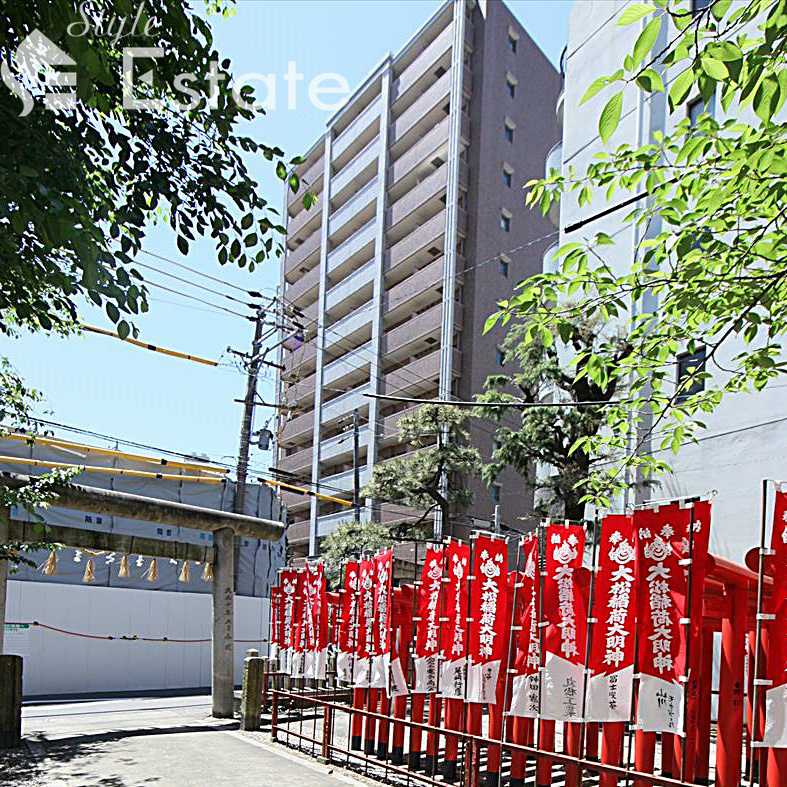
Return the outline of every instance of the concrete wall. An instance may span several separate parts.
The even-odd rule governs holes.
[[[201,643],[152,642],[117,640],[97,640],[58,633],[39,627],[30,628],[29,650],[25,657],[23,681],[25,696],[182,689],[210,686],[211,597],[205,594],[69,585],[49,585],[15,580],[9,582],[7,622],[37,622],[85,634],[182,639],[206,639]],[[266,649],[270,601],[264,598],[235,597],[235,681],[241,681],[243,656],[248,648]]]

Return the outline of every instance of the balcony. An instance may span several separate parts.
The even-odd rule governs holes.
[[[326,311],[330,313],[339,307],[353,309],[369,300],[371,296],[376,268],[375,260],[372,259],[330,287],[326,295]]]
[[[341,203],[345,200],[358,188],[371,177],[372,173],[376,171],[379,154],[379,134],[349,162],[334,175],[332,176],[330,186],[330,196],[332,204]]]
[[[371,334],[371,324],[374,312],[370,304],[366,304],[351,312],[332,325],[325,328],[324,347],[326,352],[332,351],[346,353],[348,345],[358,344],[359,340],[368,341]],[[335,349],[335,345],[341,345]]]
[[[400,395],[415,396],[435,388],[439,384],[440,370],[440,350],[436,351],[414,361],[399,369],[391,371],[383,376],[381,393],[388,395]],[[461,371],[461,354],[457,351],[453,352],[453,373],[456,377]]]
[[[338,209],[329,216],[329,235],[333,243],[341,243],[367,222],[374,217],[376,208],[376,199],[378,191],[378,179],[375,175],[372,179],[349,199]]]
[[[372,354],[371,340],[349,352],[345,353],[325,366],[323,372],[323,384],[334,386],[341,381],[345,381],[350,376],[360,376],[366,379],[369,375],[369,367]]]
[[[306,520],[292,523],[288,525],[286,533],[287,540],[289,545],[304,545],[309,543],[309,531],[310,523],[307,518]],[[290,510],[290,505],[286,507]]]
[[[558,262],[555,258],[555,254],[559,246],[559,243],[554,243],[545,250],[542,260],[542,272],[551,274],[556,272],[558,268]]]
[[[389,142],[392,147],[399,143],[420,120],[428,116],[431,110],[437,107],[441,109],[449,98],[451,86],[451,73],[449,69],[437,81],[424,91],[391,125],[389,134]]]
[[[398,101],[405,99],[403,103],[407,103],[405,94],[418,82],[428,75],[444,61],[450,63],[450,52],[453,36],[452,26],[450,23],[402,73],[393,83],[391,89],[391,101],[394,105]]]
[[[332,157],[335,162],[341,160],[342,156],[346,153],[359,138],[363,138],[364,131],[379,118],[383,98],[379,94],[366,106],[332,142]]]
[[[285,276],[288,282],[293,282],[299,277],[303,275],[316,266],[319,259],[319,253],[321,242],[321,233],[318,230],[293,249],[287,251],[285,262]]]
[[[398,284],[390,288],[385,296],[384,305],[384,312],[386,316],[396,320],[402,313],[413,312],[425,305],[428,301],[440,298],[439,291],[442,286],[443,279],[444,257],[439,257]]]
[[[415,314],[397,327],[384,332],[382,343],[382,355],[388,360],[398,360],[439,341],[442,319],[442,302],[438,303],[420,314]],[[417,343],[421,346],[414,347]]]
[[[329,535],[334,532],[341,522],[354,519],[354,509],[348,506],[345,510],[339,511],[334,513],[318,517],[317,524],[317,534],[319,538]],[[369,521],[369,513],[367,508],[361,508],[360,520],[363,524]]]
[[[318,288],[320,277],[320,266],[318,265],[301,275],[285,288],[285,296],[289,302],[301,308],[305,308],[310,304],[316,302],[318,295]]]
[[[302,203],[302,199],[306,188],[316,194],[322,191],[322,183],[324,172],[324,157],[322,153],[323,144],[322,139],[319,143],[320,149],[320,153],[319,158],[304,171],[299,174],[304,185],[296,194],[288,189],[288,209],[291,216],[296,216],[299,212],[303,210]]]
[[[399,421],[404,415],[413,414],[418,411],[421,405],[416,405],[381,418],[378,425],[378,442],[395,443],[399,441],[398,437],[399,433]],[[437,394],[436,388],[433,393],[436,398]]]
[[[421,182],[405,194],[388,209],[386,218],[387,236],[389,244],[394,244],[410,231],[412,222],[425,219],[424,212],[434,214],[435,203],[445,195],[448,166],[442,165],[433,172],[425,177]],[[407,219],[411,219],[409,223],[403,224]]]
[[[316,363],[316,342],[312,341],[305,344],[300,348],[296,350],[286,352],[283,360],[284,369],[281,374],[282,379],[286,381],[290,381],[297,377],[301,377],[313,373]]]
[[[284,425],[281,435],[281,443],[287,447],[291,447],[296,444],[303,442],[303,440],[312,434],[314,425],[314,411],[310,410],[289,421]]]
[[[389,188],[393,187],[407,175],[426,161],[428,161],[447,145],[450,121],[450,117],[447,116],[413,146],[391,164],[388,169],[388,178]],[[440,157],[445,160],[445,154]]]
[[[435,247],[432,253],[435,257],[443,253],[445,229],[445,209],[416,229],[389,249],[386,253],[385,268],[386,274],[414,257],[417,253]]]
[[[311,477],[312,458],[313,454],[311,445],[288,456],[281,457],[278,462],[277,468],[309,478]]]
[[[545,165],[545,174],[547,178],[555,171],[562,173],[562,140],[552,147],[547,155]],[[549,208],[548,215],[554,226],[558,227],[560,219],[560,210],[558,202],[553,201]]]
[[[288,244],[300,238],[306,240],[310,233],[314,232],[318,227],[321,220],[323,196],[321,192],[317,197],[316,203],[308,209],[303,209],[293,218],[289,222],[287,226],[287,240]]]
[[[341,268],[345,270],[351,268],[353,262],[358,260],[365,253],[368,257],[369,247],[373,245],[376,233],[376,222],[373,218],[328,254],[327,265],[327,274],[342,275],[337,270]]]
[[[354,488],[354,469],[349,469],[333,475],[320,477],[320,491],[322,491],[326,494],[334,494],[339,491],[351,492]],[[370,477],[370,473],[367,466],[360,467],[360,484],[362,488],[368,482]],[[348,518],[348,514],[342,511],[344,518]],[[352,516],[351,511],[349,516]]]
[[[370,391],[370,384],[367,382],[352,390],[338,396],[323,404],[322,411],[322,423],[325,425],[351,412],[355,409],[368,408],[370,399],[363,395]]]
[[[351,461],[354,448],[353,435],[352,431],[348,431],[327,440],[322,441],[320,449],[320,462],[326,462],[333,460],[347,459]],[[369,446],[370,429],[368,425],[364,425],[359,430],[359,445],[361,448]]]

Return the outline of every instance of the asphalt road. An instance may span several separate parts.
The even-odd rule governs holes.
[[[264,736],[247,736],[237,731],[237,722],[210,719],[209,698],[191,697],[105,700],[29,705],[23,709],[23,729],[25,737],[32,741],[33,757],[24,750],[0,756],[0,784],[16,787],[87,787],[228,787],[307,784],[311,787],[340,787],[354,782],[313,761],[290,754],[261,740]]]

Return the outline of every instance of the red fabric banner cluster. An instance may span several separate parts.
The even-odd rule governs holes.
[[[338,632],[337,639],[337,677],[343,681],[352,681],[352,666],[357,646],[358,627],[359,623],[358,615],[359,595],[359,563],[355,561],[350,561],[345,564],[345,571],[344,586],[341,592]]]
[[[439,643],[444,551],[442,546],[430,545],[427,551],[417,594],[417,622],[414,655],[415,693],[435,693],[438,689],[438,653]]]
[[[470,603],[472,612],[469,636],[469,656],[467,686],[467,701],[495,704],[497,683],[502,660],[506,657],[505,646],[511,623],[508,593],[508,550],[506,540],[480,536],[475,542]]]
[[[359,569],[359,587],[358,628],[356,654],[353,669],[353,685],[360,688],[368,687],[371,675],[371,660],[374,649],[375,563],[373,559],[365,559],[360,562]]]
[[[636,576],[637,548],[636,531],[632,518],[626,515],[610,515],[603,519],[594,597],[595,622],[593,629],[589,661],[589,674],[587,690],[586,721],[629,721],[632,696],[635,658],[637,606],[637,591]]]
[[[381,553],[374,558],[375,589],[374,596],[374,629],[370,687],[375,688],[388,688],[391,651],[391,620],[393,569],[393,553],[390,549]]]
[[[767,624],[769,635],[768,641],[767,676],[771,683],[765,694],[765,725],[763,739],[767,746],[787,749],[787,627],[784,622],[787,618],[787,494],[777,488],[775,499],[771,547],[772,553],[770,574],[773,579],[773,587],[769,606],[767,612],[774,615],[775,619]]]
[[[678,504],[636,510],[632,516],[638,539],[638,603],[639,647],[638,660],[640,680],[637,708],[637,726],[644,731],[683,734],[684,700],[683,682],[688,677],[686,659],[688,618],[690,611],[695,620],[692,626],[692,637],[699,630],[704,574],[707,558],[710,521],[710,503],[706,501],[682,506]],[[692,596],[689,611],[688,600],[690,568]]]
[[[287,569],[280,573],[281,598],[280,603],[280,613],[282,629],[281,646],[279,662],[280,670],[286,672],[290,672],[295,651],[296,629],[296,624],[300,616],[299,572],[294,569]]]
[[[541,718],[576,722],[581,719],[583,706],[584,672],[587,626],[587,608],[579,576],[583,558],[585,538],[584,529],[577,525],[550,525],[546,531],[546,542],[543,617],[546,624],[544,643],[545,650],[543,680],[541,688]]]
[[[281,595],[279,586],[273,586],[270,591],[270,630],[269,634],[270,650],[270,658],[274,659],[278,658],[281,642],[280,599]]]
[[[539,671],[541,664],[540,632],[538,627],[540,612],[540,579],[538,537],[534,534],[529,540],[523,541],[520,548],[524,550],[525,570],[518,578],[521,588],[523,603],[517,624],[519,628],[514,666],[514,676],[512,682],[511,715],[536,718],[539,713],[540,680]]]
[[[440,652],[442,659],[442,665],[440,673],[440,687],[441,695],[446,698],[464,700],[466,691],[469,589],[468,582],[471,551],[469,545],[452,541],[447,547],[445,553],[445,577],[442,610],[444,621],[441,628]]]

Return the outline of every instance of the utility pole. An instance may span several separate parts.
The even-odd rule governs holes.
[[[264,312],[261,307],[256,313],[255,328],[247,374],[247,386],[244,401],[244,408],[241,426],[236,473],[237,478],[233,502],[233,512],[238,513],[244,513],[245,493],[254,409],[256,400],[258,374],[262,361],[261,351],[264,317]]]
[[[354,481],[354,514],[356,523],[360,523],[360,485],[359,430],[359,411],[356,407],[353,412],[353,459]]]

